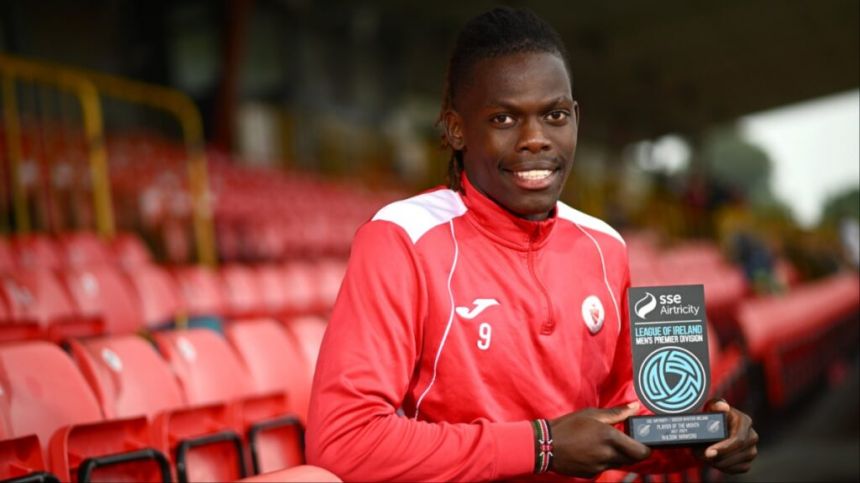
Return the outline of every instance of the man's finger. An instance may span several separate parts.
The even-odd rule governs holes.
[[[626,458],[632,459],[631,463],[636,461],[640,461],[650,456],[651,450],[649,447],[637,441],[620,431],[615,431],[612,441],[613,446],[618,453]]]
[[[706,458],[711,459],[715,457],[719,454],[734,451],[746,443],[751,437],[750,431],[754,431],[751,426],[751,420],[747,417],[743,417],[741,413],[731,410],[730,406],[723,401],[719,401],[711,406],[712,408],[723,406],[730,408],[726,415],[727,425],[730,430],[730,436],[726,439],[716,443],[707,448],[704,453]]]
[[[610,425],[616,424],[624,421],[631,416],[635,415],[639,408],[639,403],[634,401],[626,405],[613,407],[613,408],[597,410],[593,417],[597,420]]]

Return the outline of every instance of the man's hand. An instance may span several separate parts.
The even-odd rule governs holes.
[[[742,473],[748,471],[757,454],[757,443],[759,439],[758,435],[752,427],[752,419],[746,414],[732,407],[724,400],[714,400],[705,405],[705,411],[718,411],[726,414],[726,424],[730,431],[728,438],[703,449],[695,450],[696,456],[701,460],[719,470],[728,473]]]
[[[562,474],[590,478],[607,469],[628,465],[647,458],[650,454],[650,448],[634,440],[612,426],[636,414],[639,406],[638,401],[628,405],[605,409],[587,409],[568,414],[550,422],[553,441],[553,461],[552,470]]]

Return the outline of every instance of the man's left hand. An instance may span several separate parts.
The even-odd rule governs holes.
[[[696,456],[701,460],[717,469],[726,473],[743,473],[748,471],[757,455],[757,444],[760,438],[752,426],[752,419],[746,414],[731,407],[725,400],[719,399],[710,401],[705,407],[705,411],[714,412],[722,412],[726,414],[726,424],[730,431],[729,435],[726,439],[705,448],[696,451]]]

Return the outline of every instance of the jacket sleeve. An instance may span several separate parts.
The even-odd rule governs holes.
[[[639,400],[633,386],[632,351],[632,345],[627,290],[630,286],[629,267],[625,265],[625,271],[620,298],[620,314],[622,321],[621,330],[616,348],[611,374],[601,391],[601,407],[607,408]],[[669,473],[686,469],[699,464],[688,447],[654,449],[648,459],[623,469],[632,472],[646,474]],[[653,414],[640,402],[640,415],[649,415]],[[623,425],[619,425],[618,429],[624,431]]]
[[[321,347],[313,385],[308,422],[306,451],[309,464],[326,468],[345,480],[482,480],[507,478],[531,472],[534,462],[533,433],[528,421],[500,423],[481,420],[468,424],[419,421],[396,414],[410,386],[421,349],[423,315],[426,311],[426,289],[412,241],[400,227],[385,221],[371,221],[356,233],[346,274]]]

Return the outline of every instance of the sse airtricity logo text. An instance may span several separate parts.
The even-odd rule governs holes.
[[[646,292],[645,296],[641,299],[635,303],[634,308],[635,313],[641,318],[644,319],[656,308],[657,304],[656,298],[650,292]]]

